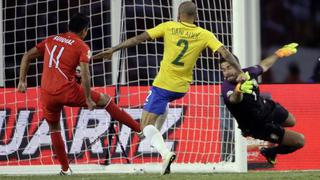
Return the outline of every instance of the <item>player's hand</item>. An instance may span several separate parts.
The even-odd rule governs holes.
[[[240,83],[244,83],[245,81],[250,80],[250,77],[249,72],[243,73],[243,72],[239,74],[236,80],[236,81]]]
[[[17,90],[18,88],[18,92],[23,93],[25,93],[27,88],[27,86],[26,82],[19,81],[18,86]]]
[[[78,66],[76,67],[76,71],[75,78],[77,83],[80,84],[81,84],[81,70],[80,66]]]
[[[112,56],[112,55],[114,51],[112,48],[110,48],[106,49],[106,50],[99,53],[93,56],[94,61],[96,59],[107,59],[111,60]]]
[[[252,92],[253,86],[253,82],[252,80],[248,80],[243,83],[238,83],[238,85],[236,87],[236,91],[243,93],[252,94],[253,90]]]
[[[292,43],[288,44],[277,50],[275,53],[279,58],[287,57],[292,55],[296,53],[297,52],[297,48],[298,44],[296,43]]]
[[[91,111],[95,109],[96,107],[96,103],[90,98],[86,100],[86,104],[87,104],[89,110]]]

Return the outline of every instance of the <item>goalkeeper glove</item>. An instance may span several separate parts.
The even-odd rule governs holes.
[[[242,71],[241,74],[239,74],[236,81],[241,83],[244,82],[251,79],[250,78],[249,72],[243,73]]]
[[[277,50],[275,53],[279,58],[287,57],[296,53],[297,52],[297,48],[298,44],[296,43],[291,43],[289,44],[288,44]]]
[[[239,92],[243,93],[252,94],[253,90],[252,92],[253,86],[253,82],[252,80],[249,80],[245,81],[245,82],[241,84],[242,83],[238,83],[236,87],[236,91]]]

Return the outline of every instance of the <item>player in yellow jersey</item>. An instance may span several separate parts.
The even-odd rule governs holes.
[[[151,145],[156,148],[163,158],[162,174],[166,174],[170,173],[170,166],[176,157],[175,153],[170,151],[166,146],[162,136],[159,131],[155,126],[157,120],[161,119],[166,112],[166,109],[169,102],[183,97],[187,92],[192,81],[193,71],[194,66],[202,51],[208,47],[214,52],[218,52],[233,66],[240,70],[240,66],[239,65],[232,55],[215,36],[213,33],[195,25],[194,22],[197,16],[197,11],[196,6],[193,2],[187,1],[180,4],[178,15],[178,22],[169,21],[162,23],[155,27],[139,35],[125,41],[116,46],[99,53],[92,58],[97,59],[104,58],[111,59],[113,52],[136,45],[147,40],[151,40],[156,38],[163,37],[164,39],[164,47],[163,60],[161,61],[160,70],[155,79],[152,87],[146,99],[141,119],[141,129],[143,129],[143,135],[151,141]],[[246,80],[245,74],[240,74],[237,80],[242,81]]]

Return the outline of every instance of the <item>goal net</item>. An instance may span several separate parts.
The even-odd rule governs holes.
[[[3,55],[0,60],[0,72],[3,76],[0,80],[0,139],[0,173],[9,174],[21,173],[25,174],[58,173],[60,166],[55,156],[51,144],[48,125],[42,116],[39,86],[41,82],[42,59],[32,60],[27,77],[28,90],[26,94],[17,93],[16,87],[18,83],[20,63],[24,52],[33,47],[46,37],[67,31],[68,20],[76,12],[82,12],[90,17],[90,30],[88,36],[85,40],[92,50],[96,53],[123,40],[134,36],[165,21],[176,20],[178,4],[183,0],[124,0],[58,1],[23,0],[19,1],[2,1],[2,39]],[[220,93],[220,85],[222,78],[217,61],[218,56],[213,56],[211,50],[205,50],[197,62],[194,71],[194,80],[189,92],[180,100],[174,102],[169,105],[167,118],[159,128],[165,140],[167,147],[176,152],[177,158],[172,167],[172,172],[235,172],[246,171],[246,153],[240,136],[233,119],[223,103]],[[104,109],[98,109],[91,111],[85,108],[75,108],[65,107],[61,114],[61,131],[72,168],[75,173],[123,173],[160,172],[161,166],[161,157],[150,145],[145,139],[141,139],[126,126],[111,119]],[[113,96],[115,101],[136,120],[140,119],[142,108],[150,87],[158,71],[163,51],[163,43],[161,38],[127,49],[115,54],[112,61],[99,61],[91,63],[90,68],[92,79],[92,85],[96,90]],[[213,32],[216,36],[227,48],[232,49],[232,0],[196,0],[198,15],[197,25]]]

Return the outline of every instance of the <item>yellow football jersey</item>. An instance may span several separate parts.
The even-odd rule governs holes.
[[[169,21],[160,24],[153,28],[146,31],[152,39],[163,37],[164,41],[164,49],[163,58],[160,65],[160,70],[155,79],[152,85],[170,91],[183,93],[187,92],[192,81],[193,73],[193,69],[197,60],[199,57],[201,52],[207,47],[211,48],[214,53],[219,48],[224,45],[217,39],[213,33],[195,25],[184,22],[179,22]]]

